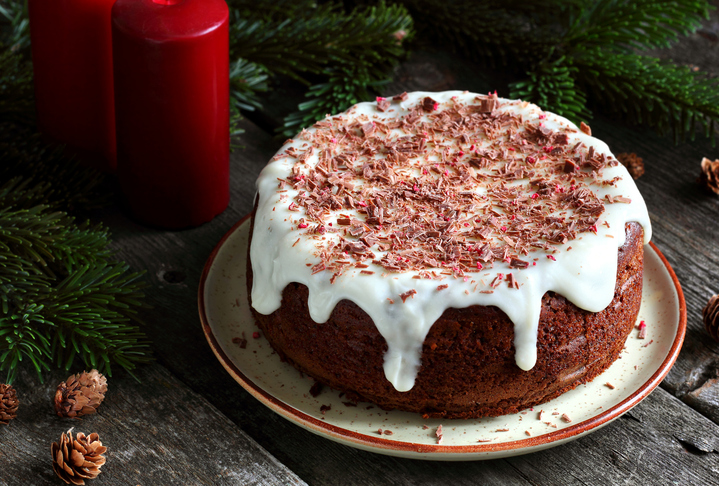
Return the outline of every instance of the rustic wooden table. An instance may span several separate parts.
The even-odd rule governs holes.
[[[50,466],[49,443],[73,425],[77,431],[98,432],[109,449],[108,461],[94,485],[295,484],[329,485],[366,484],[719,484],[719,346],[704,330],[700,313],[708,298],[719,290],[719,198],[701,190],[696,181],[702,157],[718,158],[719,150],[705,139],[678,145],[647,130],[597,117],[591,124],[594,134],[607,142],[614,152],[636,152],[646,162],[646,174],[637,181],[649,208],[654,230],[654,241],[672,265],[683,287],[688,310],[688,332],[679,360],[659,388],[627,414],[602,429],[573,442],[540,452],[506,459],[459,463],[446,463],[401,459],[353,449],[314,435],[280,417],[258,402],[229,376],[212,353],[202,333],[197,310],[197,288],[205,260],[225,232],[252,208],[255,177],[281,144],[270,134],[280,112],[298,101],[290,92],[276,91],[266,105],[271,108],[243,122],[242,148],[232,153],[232,196],[229,208],[212,222],[187,231],[169,232],[143,227],[128,219],[117,206],[96,215],[113,231],[115,249],[135,270],[147,269],[149,309],[141,312],[158,361],[139,370],[140,383],[119,370],[110,381],[107,397],[98,414],[79,421],[61,420],[53,414],[51,400],[56,384],[67,376],[55,371],[43,385],[32,372],[22,372],[16,383],[22,402],[17,419],[0,430],[0,485],[60,484]],[[419,52],[396,70],[396,82],[385,91],[465,89],[481,92],[507,87],[502,76],[479,69],[443,53]],[[698,64],[702,69],[719,71],[719,28],[713,19],[700,32],[660,55]]]

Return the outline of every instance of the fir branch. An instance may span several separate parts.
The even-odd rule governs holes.
[[[574,78],[577,68],[565,65],[566,58],[560,58],[554,62],[542,64],[534,71],[527,73],[528,79],[510,84],[510,98],[530,100],[545,109],[565,117],[578,124],[582,120],[587,120],[591,118],[591,113],[586,107],[586,94],[575,83]]]
[[[16,178],[0,188],[0,298],[2,309],[0,313],[0,370],[8,370],[6,382],[12,382],[19,364],[28,359],[39,373],[49,368],[51,362],[69,368],[77,355],[87,367],[94,367],[110,376],[112,362],[130,371],[138,364],[149,361],[149,344],[136,323],[136,308],[142,305],[142,282],[138,281],[140,274],[130,272],[126,264],[116,261],[107,247],[109,242],[106,230],[100,226],[78,225],[66,213],[41,205],[29,206],[37,189]]]
[[[264,92],[268,90],[267,80],[269,76],[263,67],[241,58],[231,64],[230,73],[230,92],[232,103],[239,109],[250,111],[261,108],[261,104],[257,95],[258,92]]]
[[[233,59],[241,58],[263,66],[274,75],[286,75],[307,83],[304,76],[309,73],[321,74],[329,63],[354,64],[380,62],[388,58],[396,58],[404,53],[398,38],[410,32],[413,21],[401,5],[387,5],[383,2],[363,9],[359,8],[345,14],[337,4],[331,2],[318,5],[303,16],[275,21],[252,18],[243,18],[237,10],[231,28],[231,45]]]
[[[684,140],[688,135],[693,139],[697,125],[703,128],[707,136],[711,136],[713,126],[719,119],[719,80],[707,77],[705,73],[695,72],[685,66],[679,66],[673,63],[635,54],[617,54],[596,49],[587,51],[575,59],[578,79],[603,106],[616,113],[624,113],[633,123],[642,123],[655,128],[662,133],[673,130],[675,141]]]
[[[21,363],[31,364],[40,375],[54,363],[69,369],[76,356],[87,367],[94,367],[109,375],[113,364],[131,371],[139,364],[150,360],[149,343],[139,329],[135,309],[142,305],[140,274],[130,272],[126,264],[116,260],[108,247],[109,237],[106,228],[78,223],[64,211],[82,211],[101,206],[108,200],[99,189],[104,177],[99,172],[79,167],[75,161],[63,154],[62,147],[47,146],[35,131],[29,112],[34,111],[30,65],[16,52],[6,49],[0,53],[0,151],[3,155],[0,173],[0,369],[7,372],[5,381],[12,382]]]
[[[0,183],[21,176],[26,186],[31,185],[29,190],[16,193],[16,197],[21,195],[24,201],[12,204],[28,207],[40,204],[49,205],[75,214],[104,206],[109,202],[110,194],[101,189],[106,176],[98,171],[80,167],[77,161],[63,153],[63,148],[49,145],[42,141],[40,135],[27,128],[20,128],[14,124],[0,123],[0,153],[4,153],[3,162],[0,166]]]
[[[583,2],[555,0],[549,4],[507,0],[503,2],[444,2],[437,0],[403,0],[427,33],[460,51],[474,56],[509,62],[511,66],[525,66],[526,78],[511,85],[511,96],[518,96],[576,120],[589,115],[585,102],[586,98],[614,113],[625,116],[632,122],[646,124],[662,132],[673,130],[676,141],[694,133],[693,126],[702,126],[710,137],[713,125],[718,120],[716,102],[719,98],[719,85],[702,73],[696,73],[671,63],[637,55],[635,51],[667,46],[683,35],[693,32],[707,16],[708,2],[700,0],[670,2],[655,0],[598,0]]]
[[[567,46],[577,46],[583,49],[598,47],[614,49],[629,53],[633,49],[645,50],[660,47],[669,47],[672,43],[677,41],[679,36],[688,34],[698,29],[702,18],[708,18],[708,3],[702,0],[686,0],[679,2],[662,2],[655,0],[601,0],[588,5],[576,12],[564,37],[563,44]]]
[[[0,7],[0,29],[5,31],[3,36],[0,42],[7,43],[12,47],[12,51],[15,52],[25,49],[30,46],[30,32],[27,0],[4,0]]]
[[[310,88],[306,95],[310,100],[303,102],[298,106],[299,110],[287,116],[284,121],[281,133],[286,137],[291,137],[295,135],[303,128],[309,126],[328,115],[340,113],[360,101],[372,99],[382,86],[391,80],[380,72],[368,70],[364,65],[348,66],[326,71],[326,81],[315,85]]]
[[[433,43],[446,46],[466,56],[494,65],[498,62],[504,65],[530,59],[543,59],[548,51],[560,40],[562,31],[559,26],[563,24],[572,9],[579,4],[581,0],[549,0],[542,2],[529,2],[522,0],[506,0],[502,2],[467,0],[448,1],[438,0],[401,0],[410,12],[418,27],[418,38],[431,39]]]

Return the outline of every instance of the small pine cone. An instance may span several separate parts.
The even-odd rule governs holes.
[[[66,381],[59,384],[54,398],[55,410],[58,416],[63,417],[74,418],[94,413],[104,399],[107,388],[107,381],[105,377],[94,369],[89,372],[85,372],[70,376]]]
[[[53,468],[57,475],[67,484],[84,485],[84,479],[93,479],[100,474],[100,467],[106,462],[106,458],[102,455],[107,450],[100,441],[97,433],[93,433],[88,436],[78,432],[74,440],[72,436],[72,428],[66,433],[62,434],[59,442],[52,442],[51,451],[53,462]]]
[[[16,391],[11,385],[0,384],[0,424],[8,425],[9,421],[16,418],[19,402]]]
[[[701,173],[699,178],[699,182],[708,189],[717,194],[719,194],[719,160],[712,161],[704,157],[701,163]]]
[[[703,311],[703,321],[708,332],[714,340],[719,341],[719,295],[714,295],[709,300]]]

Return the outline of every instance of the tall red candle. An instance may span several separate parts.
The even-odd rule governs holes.
[[[28,0],[38,128],[47,138],[66,144],[68,149],[78,154],[85,163],[107,171],[115,170],[115,136],[112,71],[110,16],[112,6],[115,0]]]
[[[229,10],[224,0],[117,0],[112,10],[112,25],[118,165],[117,172],[124,194],[135,217],[146,223],[168,228],[180,228],[198,225],[211,219],[227,207],[229,198]]]

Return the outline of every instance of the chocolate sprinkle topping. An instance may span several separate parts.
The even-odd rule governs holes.
[[[465,278],[468,274],[486,271],[499,262],[521,273],[537,251],[553,259],[559,245],[573,240],[586,232],[596,232],[606,203],[624,203],[630,200],[621,196],[600,200],[591,188],[613,183],[601,179],[603,169],[618,162],[581,143],[569,144],[570,128],[548,129],[541,117],[527,119],[503,107],[496,95],[476,97],[473,103],[464,104],[454,99],[441,104],[427,96],[414,106],[396,109],[405,114],[389,118],[373,115],[343,115],[322,120],[298,136],[305,142],[280,154],[294,163],[291,176],[279,181],[278,193],[290,186],[298,192],[294,199],[280,194],[280,199],[296,216],[291,217],[295,230],[315,241],[315,255],[320,261],[312,266],[312,273],[328,272],[330,281],[350,270],[370,275],[369,263],[381,266],[385,275],[414,270],[421,279]],[[522,273],[502,275],[474,286],[474,291],[489,293],[503,281],[516,289]],[[391,105],[386,98],[377,98],[377,110],[386,111]],[[403,302],[417,291],[411,290],[400,295]],[[407,100],[406,92],[393,98]]]

